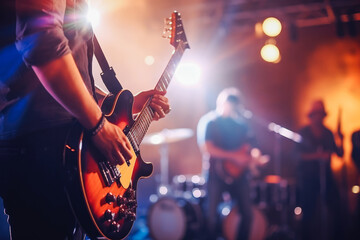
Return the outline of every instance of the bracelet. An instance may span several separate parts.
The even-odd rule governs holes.
[[[86,129],[87,134],[91,135],[89,136],[94,136],[103,128],[105,121],[105,116],[102,112],[102,115],[99,121],[95,126],[94,128],[87,130]]]

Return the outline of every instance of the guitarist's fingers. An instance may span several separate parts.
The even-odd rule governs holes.
[[[152,102],[162,106],[165,109],[170,107],[168,98],[162,95],[154,95],[152,99]]]
[[[120,128],[117,128],[118,132],[117,146],[120,153],[124,159],[125,160],[130,160],[132,157],[132,153],[131,149],[132,149],[131,145],[128,139],[125,135]]]
[[[156,112],[154,114],[153,120],[157,121],[158,120],[160,119],[160,115]]]
[[[112,161],[110,162],[114,162],[113,163],[122,165],[126,161],[124,157],[123,156],[120,151],[114,151],[114,152],[111,157],[112,157]]]
[[[159,95],[154,95],[154,96],[150,104],[151,108],[157,113],[157,116],[153,118],[155,119],[153,120],[157,120],[161,118],[165,117],[166,113],[169,113],[170,111],[170,105],[168,100],[165,96]]]
[[[158,119],[163,118],[165,117],[165,113],[163,109],[160,105],[153,103],[150,104],[150,105],[152,109],[153,109],[155,114],[154,115],[154,120],[160,120]]]

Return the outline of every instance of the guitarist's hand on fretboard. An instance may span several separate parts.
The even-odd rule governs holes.
[[[167,91],[149,90],[148,91],[144,91],[139,93],[135,96],[134,97],[133,110],[133,114],[136,114],[140,112],[143,108],[147,101],[150,100],[150,106],[154,111],[154,119],[152,120],[158,120],[162,118],[167,114],[170,112],[170,107],[168,99],[165,95]]]

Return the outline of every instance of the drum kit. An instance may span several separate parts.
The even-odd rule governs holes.
[[[205,179],[199,175],[175,175],[169,184],[168,167],[169,162],[168,153],[168,144],[173,143],[187,139],[193,136],[193,130],[185,128],[179,129],[164,129],[163,131],[147,135],[142,143],[160,146],[160,184],[159,188],[164,187],[166,191],[159,190],[159,193],[155,194],[150,197],[152,204],[148,210],[147,215],[147,224],[152,239],[159,240],[176,240],[187,239],[197,240],[207,239],[203,237],[206,226],[205,213],[203,207],[203,203],[206,196],[205,183]],[[260,240],[264,239],[268,236],[271,223],[270,219],[267,215],[269,209],[275,209],[275,211],[282,212],[289,206],[295,204],[295,188],[284,179],[277,175],[268,175],[264,179],[251,181],[251,190],[249,194],[253,202],[253,223],[250,232],[250,240]],[[231,201],[224,199],[224,201],[219,207],[219,217],[222,223],[222,235],[227,240],[235,239],[238,224],[241,219],[236,207]]]

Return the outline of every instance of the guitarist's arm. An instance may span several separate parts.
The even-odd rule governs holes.
[[[50,61],[40,66],[31,66],[42,84],[49,93],[70,113],[81,123],[84,128],[91,129],[100,121],[102,113],[96,102],[86,88],[78,69],[71,54],[67,54],[56,59]],[[92,139],[95,144],[99,149],[111,162],[122,163],[126,160],[131,159],[132,156],[130,143],[122,131],[119,127],[109,122],[105,118],[105,122],[102,128]]]

